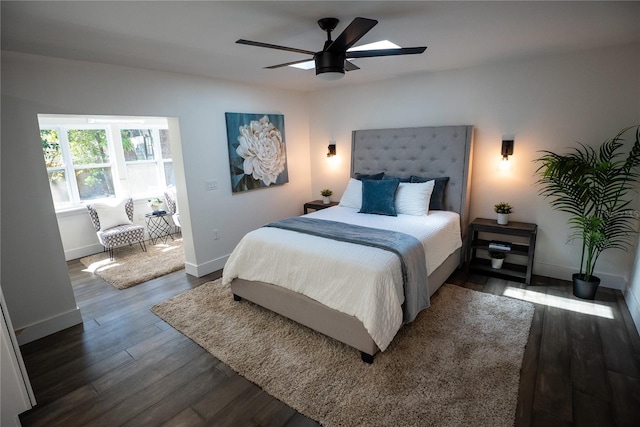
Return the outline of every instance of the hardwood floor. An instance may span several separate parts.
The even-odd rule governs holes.
[[[319,425],[265,393],[154,315],[149,309],[152,305],[220,276],[219,272],[200,278],[190,277],[182,270],[125,290],[118,290],[85,270],[78,260],[67,263],[77,302],[83,315],[84,323],[28,344],[21,349],[39,405],[20,416],[23,426],[83,425],[126,426],[150,425],[183,426],[211,425],[230,426],[314,426]],[[600,288],[595,302],[614,315],[611,319],[581,313],[550,305],[537,304],[523,363],[516,420],[516,426],[640,426],[640,339],[620,292]],[[522,289],[560,301],[574,301],[569,282],[537,277],[529,288],[519,283],[456,272],[448,282],[476,290],[501,295],[506,288]]]

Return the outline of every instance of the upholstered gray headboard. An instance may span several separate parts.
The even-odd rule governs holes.
[[[461,217],[462,236],[465,237],[468,223],[469,204],[473,145],[473,126],[466,125],[462,126],[448,126],[368,130],[357,130],[352,133],[351,177],[356,173],[371,174],[383,172],[388,175],[404,178],[414,175],[424,177],[442,177],[446,176],[450,178],[445,191],[445,205],[447,210],[458,212]]]

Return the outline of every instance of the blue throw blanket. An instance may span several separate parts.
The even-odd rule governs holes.
[[[401,262],[405,300],[403,306],[403,323],[412,322],[419,312],[430,305],[424,249],[422,243],[417,239],[405,233],[360,226],[334,221],[302,217],[293,217],[265,225],[265,227],[273,227],[351,243],[374,247],[393,252],[398,256]]]

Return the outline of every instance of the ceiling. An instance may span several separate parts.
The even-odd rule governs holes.
[[[550,2],[362,1],[338,2],[305,1],[289,2],[280,1],[230,2],[154,1],[126,2],[109,1],[63,2],[1,1],[1,44],[3,50],[114,64],[216,78],[300,91],[314,91],[329,87],[369,82],[406,76],[621,44],[640,42],[640,2]],[[353,62],[362,69],[350,72],[340,81],[327,82],[316,77],[313,70],[305,71],[288,67],[269,71],[262,67],[306,58],[301,54],[234,44],[237,39],[242,38],[314,51],[320,51],[327,35],[316,25],[319,18],[336,17],[341,20],[334,33],[334,39],[357,15],[380,21],[358,44],[387,39],[403,47],[428,45],[426,52],[420,55],[357,59]]]

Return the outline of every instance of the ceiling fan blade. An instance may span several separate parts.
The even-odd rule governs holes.
[[[345,60],[345,71],[352,71],[360,69],[361,68],[351,62]]]
[[[386,56],[405,55],[420,54],[424,52],[428,47],[411,47],[409,48],[387,49],[366,50],[347,52],[346,53],[347,58],[354,58],[377,57]]]
[[[266,48],[275,49],[304,54],[313,55],[316,53],[311,51],[306,50],[282,46],[254,41],[240,39],[236,41],[237,44],[241,44],[253,46]]]
[[[262,68],[269,69],[275,69],[283,67],[302,63],[306,62],[313,61],[313,58],[309,58],[311,59],[306,59],[279,64],[265,67]]]
[[[343,52],[352,46],[378,23],[379,21],[365,18],[356,17],[345,29],[325,50],[335,52]]]

